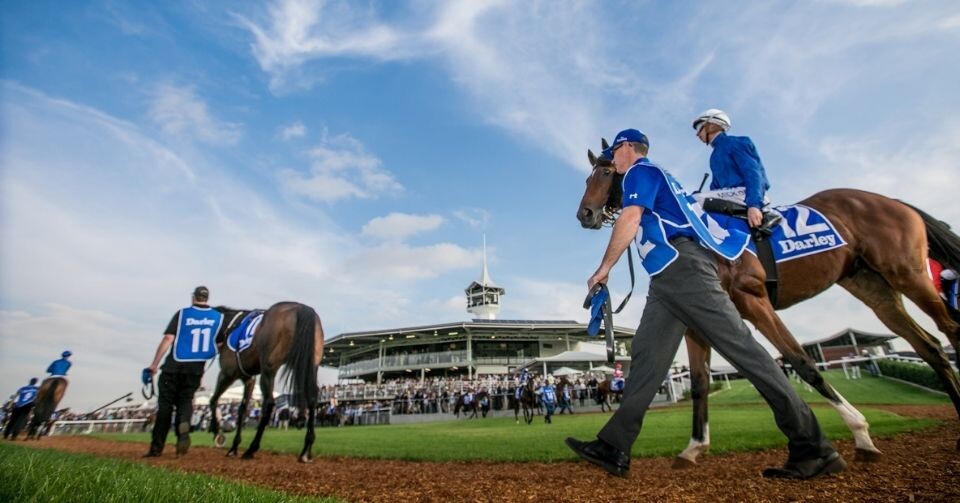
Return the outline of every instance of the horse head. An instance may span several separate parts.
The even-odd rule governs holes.
[[[583,227],[590,229],[600,229],[604,224],[611,223],[615,220],[620,210],[622,202],[622,181],[623,175],[617,173],[611,161],[601,156],[595,156],[592,151],[588,149],[588,159],[592,167],[591,173],[586,180],[586,187],[577,213],[577,217]],[[603,138],[602,145],[605,150],[608,146],[607,141]]]

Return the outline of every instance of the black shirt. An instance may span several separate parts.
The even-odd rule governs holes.
[[[170,350],[165,361],[161,367],[161,370],[166,373],[170,373],[193,374],[202,375],[204,372],[206,362],[183,362],[177,361],[174,357],[174,348],[172,344]],[[173,316],[168,325],[164,333],[166,335],[171,335],[176,336],[180,323],[180,316],[181,312],[179,309]],[[193,304],[194,306],[207,307],[206,305],[197,304]]]

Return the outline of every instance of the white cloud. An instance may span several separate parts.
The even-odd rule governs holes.
[[[250,30],[256,40],[251,49],[262,69],[272,75],[271,88],[278,90],[286,85],[287,72],[311,59],[338,56],[356,56],[382,60],[387,60],[402,57],[403,53],[398,42],[403,36],[391,28],[375,21],[360,8],[354,8],[349,2],[336,2],[321,0],[290,0],[274,3],[268,7],[267,19],[260,23],[253,21],[242,15],[234,15],[238,22]]]
[[[416,215],[400,213],[392,213],[384,217],[376,217],[363,226],[362,231],[363,235],[383,240],[401,240],[414,235],[435,230],[443,224],[444,220],[441,215]]]
[[[284,140],[289,140],[295,138],[300,138],[306,135],[307,129],[301,121],[296,121],[283,127],[278,135]]]
[[[383,168],[381,160],[376,156],[366,152],[362,144],[348,135],[340,135],[327,140],[309,152],[312,162],[309,172],[305,173],[290,169],[281,170],[279,174],[280,180],[287,191],[315,201],[330,203],[349,198],[371,199],[386,194],[394,194],[403,191],[403,186],[397,182],[392,174]]]
[[[491,213],[487,210],[480,208],[468,208],[454,211],[453,216],[465,223],[473,229],[482,230],[486,230],[487,225],[491,217]]]
[[[482,259],[482,250],[468,249],[449,243],[442,243],[419,247],[412,247],[408,245],[393,243],[366,250],[351,259],[347,265],[348,269],[362,276],[376,278],[380,281],[387,281],[428,279],[453,270],[479,266]]]
[[[54,98],[7,81],[0,89],[0,129],[5,131],[0,148],[0,188],[0,338],[0,382],[15,384],[39,373],[66,347],[75,352],[74,382],[63,406],[89,409],[136,388],[137,372],[151,361],[160,334],[173,312],[187,302],[190,289],[203,282],[211,288],[213,302],[242,307],[267,307],[279,300],[297,299],[317,308],[328,336],[344,331],[405,323],[425,314],[411,308],[411,299],[426,302],[435,297],[431,291],[423,294],[421,280],[464,267],[478,267],[481,252],[446,243],[419,247],[380,246],[368,248],[316,209],[265,199],[255,182],[238,175],[244,166],[223,167],[208,158],[195,158],[189,146],[178,150],[149,137],[143,129],[84,106]],[[205,377],[208,388],[216,376],[216,366]],[[383,303],[370,310],[371,298]]]
[[[206,143],[228,145],[235,144],[242,135],[242,127],[238,124],[217,120],[210,112],[206,103],[196,93],[191,87],[180,87],[170,84],[161,84],[155,89],[149,111],[150,118],[160,126],[165,133],[188,138],[196,138]]]

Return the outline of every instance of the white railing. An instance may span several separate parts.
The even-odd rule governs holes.
[[[53,425],[49,435],[59,435],[101,433],[105,432],[118,433],[126,433],[143,431],[148,419],[123,419],[119,420],[78,420],[56,421]]]

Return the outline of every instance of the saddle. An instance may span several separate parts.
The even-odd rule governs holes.
[[[773,232],[773,228],[781,222],[782,216],[776,213],[761,210],[762,214],[762,221],[760,226],[750,229],[752,238],[757,250],[757,254],[766,274],[766,280],[765,284],[769,298],[774,308],[778,308],[778,273],[771,243],[769,239]],[[748,207],[743,204],[727,200],[714,198],[705,198],[702,204],[703,211],[722,214],[746,220]]]

